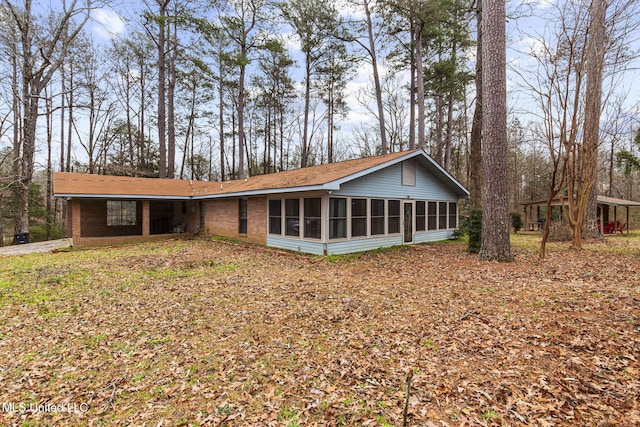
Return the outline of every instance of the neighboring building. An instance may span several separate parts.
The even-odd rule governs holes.
[[[202,231],[207,233],[284,249],[315,254],[338,254],[370,250],[382,247],[449,239],[458,225],[459,200],[469,198],[469,193],[458,181],[421,150],[403,152],[251,177],[244,180],[213,182],[108,176],[71,173],[54,173],[53,178],[53,195],[66,199],[68,204],[68,233],[75,245],[96,245],[148,240],[179,232],[195,233]]]
[[[640,207],[640,202],[598,195],[597,196],[597,219],[596,224],[591,224],[589,228],[597,228],[601,234],[621,233],[625,231],[629,235],[629,229],[631,225],[629,211],[629,207]],[[543,229],[546,216],[547,199],[543,199],[523,203],[525,220],[525,229],[530,231]],[[563,210],[568,208],[568,201],[566,197],[556,197],[551,202],[551,210],[555,209],[556,215],[554,216],[561,218],[561,226],[565,220]],[[618,208],[625,208],[625,217],[621,220],[619,216]]]

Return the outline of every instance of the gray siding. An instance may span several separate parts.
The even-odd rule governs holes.
[[[329,243],[327,250],[328,254],[343,254],[366,251],[372,250],[384,247],[402,245],[404,239],[399,235],[393,235],[395,236],[362,239]]]
[[[402,164],[399,163],[386,168],[371,174],[346,183],[342,185],[340,190],[333,191],[332,196],[346,196],[392,198],[412,198],[428,200],[457,201],[458,198],[454,192],[449,189],[429,172],[418,164],[416,174],[416,186],[402,186]]]
[[[305,253],[320,255],[324,255],[324,247],[322,243],[318,241],[310,241],[292,238],[287,238],[268,235],[267,238],[267,246],[282,249]]]
[[[453,237],[453,230],[445,230],[447,231],[427,232],[421,232],[414,235],[415,243],[422,243],[440,241],[450,239]]]

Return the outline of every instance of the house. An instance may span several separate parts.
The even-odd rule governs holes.
[[[335,163],[231,181],[217,182],[107,176],[57,172],[53,176],[53,194],[68,201],[68,232],[75,245],[97,245],[150,240],[181,232],[193,233],[203,232],[278,248],[314,254],[339,254],[370,250],[382,247],[449,239],[458,225],[459,200],[469,198],[469,192],[451,175],[420,149]]]

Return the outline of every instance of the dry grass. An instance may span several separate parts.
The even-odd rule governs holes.
[[[221,241],[191,240],[76,251],[0,259],[0,393],[1,425],[402,425],[407,373],[414,371],[407,425],[636,425],[640,423],[640,238],[618,236],[588,245],[579,253],[560,243],[551,244],[548,260],[537,259],[537,236],[514,237],[515,263],[481,263],[458,242],[414,246],[352,256],[320,258]],[[39,405],[45,411],[28,412],[31,403]],[[77,410],[53,414],[52,408]]]

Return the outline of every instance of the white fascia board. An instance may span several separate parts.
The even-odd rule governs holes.
[[[57,193],[52,196],[59,198],[76,199],[109,199],[113,200],[117,199],[136,200],[190,200],[193,198],[190,196],[172,196],[164,195],[160,196],[156,195],[128,195],[106,194],[99,195],[97,194],[65,194]]]
[[[219,198],[242,197],[259,196],[285,193],[306,192],[312,191],[335,190],[339,190],[340,186],[332,183],[309,186],[278,188],[246,191],[233,192],[221,194],[194,196],[193,200],[221,199]]]

